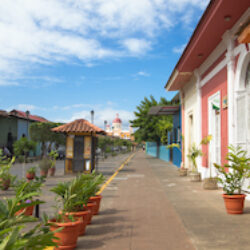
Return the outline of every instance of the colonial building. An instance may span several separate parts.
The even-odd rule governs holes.
[[[113,136],[120,137],[118,138],[125,139],[132,139],[133,141],[133,135],[132,137],[133,131],[132,127],[129,127],[129,130],[123,130],[122,127],[122,121],[119,117],[119,114],[116,114],[116,118],[114,119],[112,123],[112,127],[111,128],[109,124],[107,125],[106,126],[106,131],[108,135]]]
[[[14,142],[24,136],[29,138],[28,130],[31,123],[36,122],[49,122],[45,118],[38,116],[30,114],[28,111],[26,112],[21,111],[17,110],[13,110],[9,112],[3,111],[5,110],[0,110],[0,147],[6,146],[12,153],[12,146]]]
[[[203,157],[199,159],[198,169],[201,173],[203,178],[208,177],[210,173],[209,168],[212,172],[212,176],[216,174],[213,163],[223,164],[230,144],[242,146],[250,154],[250,48],[249,38],[250,36],[250,4],[249,0],[243,0],[239,1],[231,0],[211,0],[186,47],[165,86],[167,91],[179,90],[181,95],[182,117],[182,131],[185,139],[182,150],[186,152],[194,141],[198,145],[202,138],[208,135],[212,135],[212,141],[207,145],[202,146]],[[182,160],[187,168],[191,167],[185,152],[182,156]],[[246,190],[250,183],[245,183]]]

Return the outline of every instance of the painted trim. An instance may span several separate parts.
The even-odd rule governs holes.
[[[219,162],[216,163],[221,164],[221,92],[220,90],[208,97],[208,134],[213,135],[215,134],[211,132],[215,132],[212,122],[214,122],[212,115],[213,115],[212,112],[211,104],[212,102],[215,98],[219,98],[220,107],[219,122],[219,135],[218,133],[219,139],[220,150],[219,155]],[[216,146],[214,141],[212,137],[212,141],[209,143],[208,150],[208,167],[209,171],[210,169],[213,165],[214,161],[214,158],[210,155],[214,155],[215,157],[216,151]],[[212,169],[211,174],[212,172],[212,177],[214,177],[213,174],[214,171]]]
[[[227,60],[226,58],[224,59],[206,76],[204,78],[201,82],[201,85],[202,87],[209,81],[218,73],[227,65]]]
[[[222,40],[213,51],[205,61],[200,66],[198,69],[200,73],[200,75],[203,75],[216,61],[227,49],[227,47],[225,43],[226,42]],[[234,34],[235,34],[240,27],[242,23],[246,22],[248,19],[250,15],[250,8],[248,8],[244,14],[243,14],[232,28],[229,33]],[[220,71],[216,66],[202,81],[201,85],[204,86],[206,83],[208,81],[216,74]],[[242,43],[235,48],[233,52],[234,56],[235,56],[242,52],[245,47]],[[223,63],[222,62],[218,64],[218,67],[222,69],[223,67]],[[222,37],[225,37],[225,34],[229,32],[228,30],[223,35]],[[224,62],[224,67],[226,64],[226,62]],[[233,35],[231,36],[234,37]],[[208,77],[207,79],[205,78]]]

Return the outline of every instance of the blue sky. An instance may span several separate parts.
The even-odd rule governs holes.
[[[105,119],[110,123],[118,112],[126,128],[128,124],[128,120],[133,118],[133,111],[143,98],[152,94],[157,100],[161,95],[169,99],[175,94],[164,91],[164,86],[191,35],[207,4],[208,0],[80,0],[1,0],[0,17],[0,87],[0,109],[9,110],[16,108],[24,111],[29,110],[33,114],[41,115],[50,120],[67,122],[79,118],[90,119],[90,110],[95,110],[95,124],[102,127]]]

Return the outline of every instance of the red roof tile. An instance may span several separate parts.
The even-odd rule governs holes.
[[[7,117],[8,115],[8,113],[6,111],[2,110],[0,110],[0,116]]]
[[[25,112],[17,110],[13,110],[9,112],[9,116],[10,115],[20,118],[25,119],[27,119],[27,116]],[[42,117],[34,115],[29,114],[28,119],[33,121],[40,122],[49,122],[48,120]]]
[[[57,132],[63,132],[67,133],[72,132],[94,132],[100,134],[106,134],[105,131],[100,128],[96,126],[84,119],[78,119],[74,121],[60,126],[52,129],[52,131]]]

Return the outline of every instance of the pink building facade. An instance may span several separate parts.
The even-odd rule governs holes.
[[[182,130],[185,140],[183,148],[183,163],[185,167],[190,168],[191,164],[186,156],[188,152],[188,148],[194,143],[199,144],[202,138],[212,134],[212,140],[209,145],[202,145],[203,156],[199,158],[198,169],[201,173],[203,178],[209,177],[211,172],[214,177],[217,171],[213,168],[213,163],[224,164],[229,144],[239,145],[250,153],[250,45],[249,41],[242,43],[237,42],[239,35],[243,28],[249,25],[250,9],[250,2],[246,0],[237,1],[231,0],[211,0],[195,30],[191,38],[173,71],[165,87],[167,91],[172,91],[176,90],[180,91],[182,107]],[[248,185],[250,185],[249,180],[247,180],[244,187],[246,191]]]

